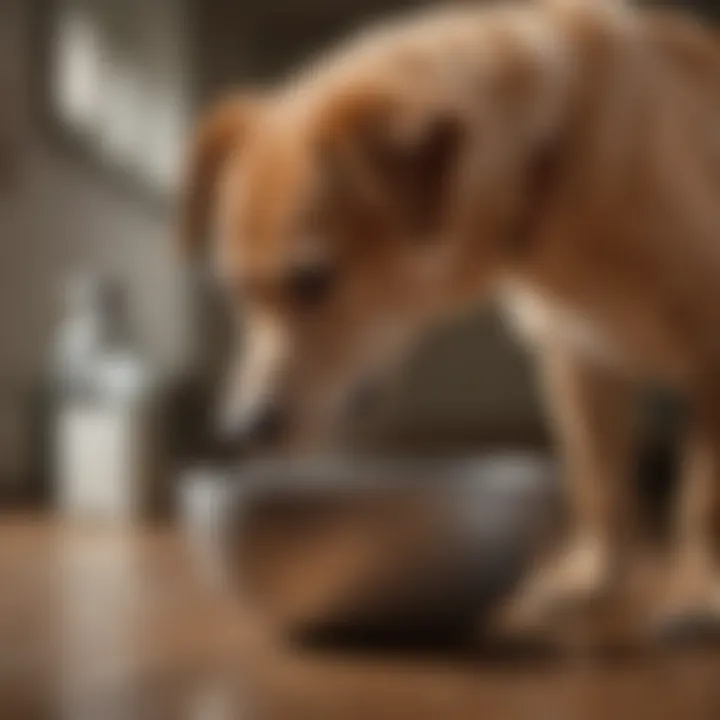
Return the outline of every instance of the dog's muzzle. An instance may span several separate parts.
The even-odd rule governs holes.
[[[286,414],[279,403],[265,402],[258,406],[255,410],[244,417],[240,423],[220,422],[216,430],[217,441],[220,446],[226,448],[223,454],[236,456],[254,453],[260,450],[271,450],[279,445],[285,436],[287,428]]]

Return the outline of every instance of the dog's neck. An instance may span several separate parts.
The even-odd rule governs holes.
[[[598,99],[617,92],[625,84],[630,94],[637,89],[637,77],[618,81],[615,71],[627,53],[633,53],[634,17],[621,8],[601,9],[594,4],[557,2],[555,12],[541,29],[552,34],[546,39],[558,52],[543,58],[531,87],[525,89],[537,111],[528,113],[528,105],[517,104],[517,117],[500,131],[524,133],[524,141],[508,136],[505,144],[522,155],[509,156],[507,186],[489,188],[475,177],[468,182],[466,195],[457,199],[461,211],[455,214],[456,225],[442,235],[437,249],[425,248],[419,253],[428,257],[422,261],[440,299],[433,311],[449,314],[453,309],[479,303],[504,286],[508,277],[553,285],[552,270],[543,271],[552,250],[546,253],[543,245],[555,242],[553,236],[568,236],[577,231],[577,223],[565,211],[577,198],[585,209],[578,207],[575,220],[592,205],[602,205],[595,196],[602,185],[590,168],[598,161],[623,163],[622,148],[614,147],[615,161],[604,151],[614,124],[623,119],[597,112]],[[497,197],[489,216],[477,211],[479,197]],[[612,97],[604,107],[613,108]],[[535,54],[537,46],[527,46]],[[469,165],[479,157],[468,158]]]

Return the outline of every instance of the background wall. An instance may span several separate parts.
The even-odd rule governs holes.
[[[188,297],[183,287],[183,274],[171,242],[171,227],[166,213],[121,190],[104,175],[69,154],[53,140],[36,109],[34,80],[38,38],[34,31],[33,3],[16,0],[1,0],[0,5],[0,65],[5,71],[0,112],[7,121],[2,145],[7,178],[0,185],[0,475],[7,483],[27,468],[33,452],[29,397],[41,384],[54,328],[63,311],[63,292],[66,281],[80,270],[95,269],[116,275],[128,285],[132,316],[142,345],[164,376],[176,374],[187,359],[191,337],[186,327]]]

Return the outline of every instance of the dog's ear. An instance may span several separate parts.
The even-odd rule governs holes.
[[[248,98],[233,98],[214,107],[198,123],[188,157],[181,199],[180,239],[184,250],[192,256],[202,253],[205,246],[210,216],[213,206],[219,177],[224,166],[229,157],[240,150],[258,110],[258,102]]]
[[[323,141],[323,154],[333,182],[346,196],[386,219],[403,235],[419,239],[430,238],[442,228],[456,178],[465,125],[460,115],[441,105],[403,97],[395,93],[373,89],[368,91],[356,90],[336,99],[326,110]]]

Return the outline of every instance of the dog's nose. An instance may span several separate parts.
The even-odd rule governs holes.
[[[284,415],[279,406],[271,403],[262,407],[248,423],[238,439],[241,445],[246,447],[265,446],[271,446],[279,441],[284,431]]]
[[[216,429],[212,444],[216,455],[226,460],[237,459],[248,453],[261,449],[271,449],[280,443],[286,429],[285,414],[278,405],[268,403],[260,407],[240,424],[221,423]]]

